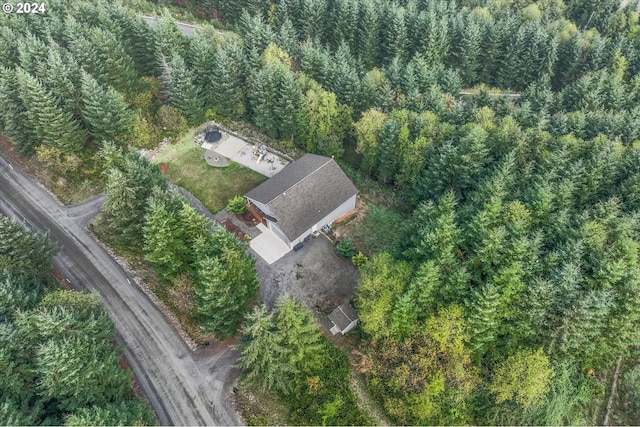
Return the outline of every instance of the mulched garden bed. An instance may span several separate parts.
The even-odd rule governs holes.
[[[237,214],[235,215],[237,219],[241,220],[244,224],[250,227],[256,226],[258,223],[257,219],[250,213],[246,213],[244,214]]]
[[[222,224],[228,232],[232,234],[239,240],[243,242],[250,240],[250,238],[241,231],[238,226],[236,226],[233,222],[229,220],[224,220]]]

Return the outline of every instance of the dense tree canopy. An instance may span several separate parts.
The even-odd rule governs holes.
[[[248,380],[256,384],[262,389],[274,391],[291,403],[293,410],[293,423],[313,425],[341,425],[364,424],[368,421],[358,411],[350,406],[354,404],[354,397],[348,385],[348,359],[327,341],[319,331],[313,319],[312,313],[286,295],[278,301],[274,312],[270,312],[265,306],[257,307],[248,315],[243,327],[243,335],[241,341],[237,347],[241,354],[239,366],[245,368]]]
[[[130,132],[150,142],[153,135],[171,135],[211,114],[222,120],[249,120],[267,135],[307,151],[344,158],[355,177],[375,180],[381,190],[395,193],[394,218],[407,218],[391,254],[375,247],[363,267],[357,302],[364,337],[380,345],[371,355],[375,368],[368,375],[388,413],[399,423],[561,424],[587,422],[585,406],[598,393],[588,372],[603,373],[617,356],[638,353],[640,312],[639,226],[640,192],[640,27],[636,1],[621,9],[617,1],[353,0],[214,0],[208,3],[219,19],[239,36],[182,36],[170,17],[151,29],[120,5],[54,0],[45,17],[0,15],[0,127],[22,153],[38,152],[39,157],[87,156],[102,144],[106,192],[105,215],[116,236],[145,250],[147,258],[168,283],[184,272],[193,278],[201,322],[221,336],[231,335],[256,292],[257,283],[242,249],[220,234],[211,242],[208,227],[172,197],[160,197],[167,189],[156,168],[104,140],[135,143]],[[245,330],[257,356],[245,359],[248,370],[271,375],[263,385],[282,393],[316,380],[285,381],[299,368],[291,364],[270,365],[289,350],[278,345],[278,315],[255,312]],[[13,289],[25,289],[24,307],[31,307],[41,291],[37,284],[10,271],[0,277],[2,300],[15,301]],[[313,420],[328,423],[348,396],[323,401]],[[32,414],[12,412],[18,403],[8,400],[0,408],[19,422],[30,423]],[[98,418],[104,413],[87,409],[68,419],[76,422]],[[412,388],[398,387],[398,377],[408,380]],[[389,228],[374,230],[383,240]]]
[[[0,373],[3,379],[0,385],[0,423],[7,425],[76,425],[80,423],[100,425],[125,424],[129,425],[154,423],[154,416],[148,404],[133,394],[130,383],[131,373],[122,369],[119,362],[121,356],[114,346],[115,328],[96,296],[77,292],[56,290],[50,275],[51,257],[55,250],[46,236],[32,232],[3,216],[0,220],[0,257],[3,261],[0,265]]]

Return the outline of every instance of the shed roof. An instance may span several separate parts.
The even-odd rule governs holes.
[[[297,238],[303,233],[357,193],[357,189],[333,159],[313,154],[306,155],[282,169],[279,173],[247,193],[246,197],[267,205],[277,220],[278,226],[291,241]]]
[[[351,305],[347,302],[341,305],[334,310],[328,317],[340,330],[340,331],[344,331],[353,321],[358,320],[357,314]]]

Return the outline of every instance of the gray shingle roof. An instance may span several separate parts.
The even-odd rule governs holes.
[[[344,331],[349,325],[353,321],[358,319],[357,314],[353,308],[349,303],[345,303],[335,309],[328,317],[340,330],[340,331]]]
[[[295,239],[358,192],[357,189],[333,159],[313,154],[307,154],[298,160],[288,165],[277,174],[246,194],[246,197],[267,205],[276,219],[279,227],[291,241]]]

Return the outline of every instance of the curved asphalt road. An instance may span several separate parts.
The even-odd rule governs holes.
[[[214,354],[205,354],[201,351],[192,352],[164,316],[135,284],[130,284],[130,279],[122,269],[85,230],[86,223],[100,210],[102,196],[78,205],[64,207],[46,190],[12,166],[0,154],[0,211],[38,231],[49,231],[51,238],[61,246],[60,252],[54,259],[54,263],[75,288],[98,293],[116,325],[119,337],[126,345],[124,352],[142,388],[148,396],[162,425],[236,425],[241,424],[231,405],[230,392],[238,371],[233,365],[237,359],[237,353],[229,348]]]

